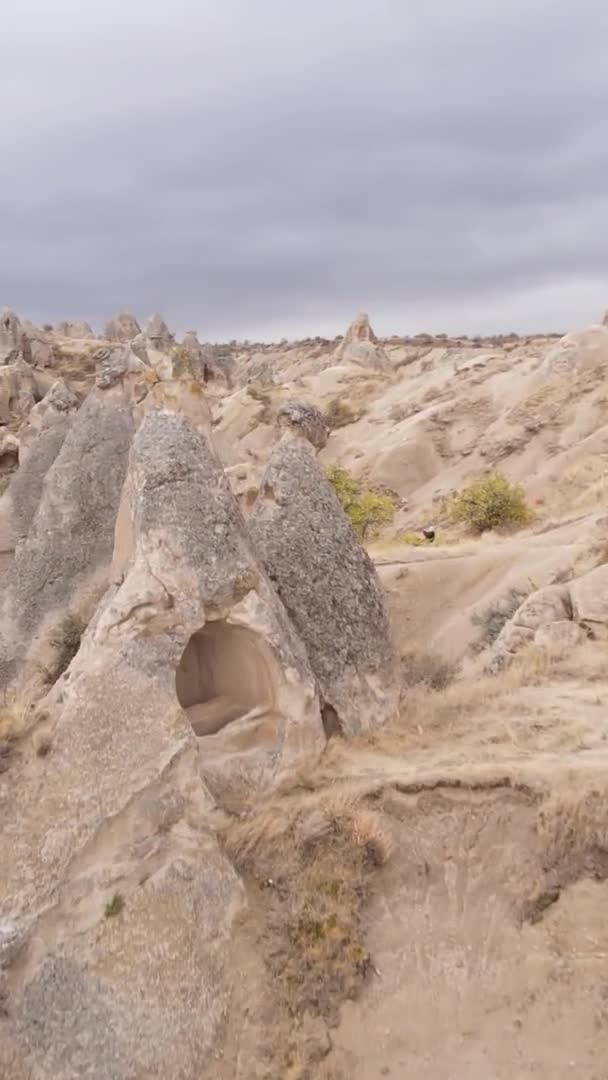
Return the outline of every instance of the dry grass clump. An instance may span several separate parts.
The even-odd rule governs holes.
[[[510,588],[505,595],[497,600],[490,603],[481,611],[473,613],[470,621],[481,630],[478,639],[474,646],[474,651],[480,652],[490,646],[496,641],[505,625],[514,615],[529,594],[514,588]]]
[[[401,684],[403,689],[408,689],[415,686],[423,686],[432,691],[444,690],[454,679],[457,673],[457,666],[434,653],[418,652],[412,651],[402,656],[400,664]]]
[[[360,419],[363,414],[363,408],[356,409],[349,403],[337,397],[330,401],[324,413],[324,420],[329,430],[335,430],[354,423]]]
[[[229,826],[224,835],[225,848],[245,877],[262,889],[266,944],[266,962],[282,1007],[293,1017],[309,1014],[333,1017],[342,1001],[355,997],[370,970],[371,960],[364,938],[362,915],[375,871],[391,857],[392,840],[384,818],[355,794],[333,790],[290,807],[289,800],[268,805],[254,817]]]
[[[54,656],[50,667],[46,668],[45,677],[48,684],[53,685],[67,669],[80,647],[82,636],[86,627],[83,621],[77,616],[68,612],[58,623],[49,636],[49,643],[54,651]]]

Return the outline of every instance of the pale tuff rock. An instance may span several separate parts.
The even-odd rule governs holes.
[[[249,523],[250,531],[268,574],[307,649],[310,662],[319,684],[323,706],[337,714],[338,724],[345,733],[354,733],[378,726],[395,713],[397,697],[392,654],[382,589],[371,560],[360,544],[307,440],[285,434],[271,455]]]
[[[277,422],[279,429],[286,429],[308,440],[317,451],[323,449],[327,442],[329,433],[321,412],[316,406],[306,403],[291,400],[285,402],[279,409],[277,413]]]
[[[548,352],[541,369],[547,375],[563,376],[599,366],[608,369],[608,325],[602,325],[592,326],[584,330],[566,335]]]
[[[555,656],[566,656],[573,649],[587,640],[587,636],[583,629],[575,622],[563,619],[539,627],[536,631],[534,637],[534,645]]]
[[[588,573],[570,583],[570,594],[572,606],[573,618],[598,636],[604,637],[608,636],[608,564],[604,563]]]
[[[170,332],[167,325],[159,314],[153,314],[147,321],[144,327],[143,334],[153,348],[161,352],[170,349],[175,343],[174,337]]]
[[[243,902],[243,889],[207,827],[213,792],[234,799],[271,787],[286,771],[323,747],[322,726],[313,678],[304,649],[256,559],[227,479],[204,434],[183,416],[165,407],[147,412],[133,441],[122,507],[128,519],[116,533],[115,583],[108,589],[70,667],[42,704],[54,729],[52,751],[45,763],[45,785],[36,788],[36,811],[21,799],[7,808],[0,837],[0,863],[6,873],[0,923],[9,920],[22,940],[23,975],[7,977],[11,1014],[0,1050],[0,1072],[19,1061],[43,1080],[71,1080],[76,1073],[99,1076],[170,1075],[196,1080],[224,1017],[238,966],[232,954],[232,924]],[[104,918],[105,907],[117,893],[122,898],[116,918]]]
[[[0,685],[6,685],[18,674],[26,660],[36,661],[41,644],[36,638],[53,619],[57,620],[73,605],[86,609],[98,594],[111,559],[115,519],[126,469],[128,451],[133,432],[132,411],[125,401],[111,396],[112,392],[98,391],[90,395],[75,417],[67,433],[51,427],[41,447],[48,455],[34,456],[28,469],[38,478],[24,499],[27,471],[22,482],[15,477],[17,500],[22,502],[17,517],[23,516],[24,529],[31,517],[38,490],[42,486],[41,497],[26,538],[18,545],[0,605]],[[57,455],[44,476],[45,466],[54,451]]]
[[[64,337],[77,340],[83,340],[92,339],[96,336],[90,325],[85,321],[64,321],[57,324],[55,328],[56,333]]]
[[[63,380],[57,380],[40,403],[34,406],[20,432],[19,469],[12,481],[10,489],[10,499],[12,504],[14,525],[17,538],[22,539],[26,537],[38,507],[46,475],[60,451],[79,404],[78,400]]]
[[[36,391],[34,373],[32,369],[19,354],[13,362],[0,367],[0,425],[7,425],[14,419],[22,419],[26,417],[35,403],[35,395]]]
[[[346,334],[336,350],[335,355],[336,360],[361,366],[379,369],[390,369],[391,365],[388,357],[384,350],[379,344],[369,322],[369,316],[365,313],[360,313],[351,324]]]
[[[19,319],[15,313],[5,307],[0,313],[0,366],[13,365],[22,354],[22,344],[23,330]]]
[[[257,353],[252,356],[243,369],[241,382],[245,385],[258,385],[264,387],[269,387],[277,383],[274,367],[271,360],[264,353]]]
[[[119,383],[129,375],[136,375],[143,376],[146,370],[146,366],[127,344],[116,346],[112,348],[100,348],[95,352],[94,357],[96,368],[95,383],[101,389],[106,389]]]
[[[131,313],[123,312],[118,315],[105,325],[103,337],[107,340],[111,341],[127,343],[141,333],[141,329],[136,319]]]
[[[537,631],[541,628],[558,621],[570,620],[572,614],[569,595],[567,587],[554,585],[538,590],[525,599],[513,616],[504,626],[493,646],[490,666],[498,668],[510,659],[523,647],[533,642]]]

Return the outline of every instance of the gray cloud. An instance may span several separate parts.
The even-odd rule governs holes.
[[[608,14],[600,0],[483,3],[479,0],[311,0],[305,5],[268,0],[180,0],[152,5],[142,0],[8,0],[0,81],[4,107],[0,130],[0,300],[39,322],[79,316],[98,324],[125,305],[142,317],[158,308],[178,330],[194,325],[206,338],[267,337],[342,330],[356,309],[366,307],[380,332],[562,328],[593,320],[607,304],[608,150],[605,135],[608,77],[604,55]]]

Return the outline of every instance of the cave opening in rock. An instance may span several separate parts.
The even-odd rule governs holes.
[[[179,702],[188,715],[196,736],[214,735],[232,721],[240,718],[255,710],[255,716],[274,708],[278,678],[277,662],[267,644],[251,630],[222,621],[213,621],[191,636],[176,672],[176,691]]]

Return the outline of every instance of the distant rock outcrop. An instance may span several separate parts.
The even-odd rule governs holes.
[[[300,434],[309,441],[316,450],[322,450],[327,443],[329,432],[321,411],[312,404],[291,400],[283,403],[277,413],[277,423],[280,430],[288,430],[296,434]]]
[[[0,313],[0,366],[7,366],[15,363],[22,353],[23,328],[17,315],[6,307]]]
[[[300,425],[302,431],[287,430],[271,455],[249,523],[250,531],[268,574],[305,645],[320,688],[325,717],[330,728],[336,726],[349,735],[381,725],[396,712],[397,693],[383,592],[372,563],[358,540],[319,464],[305,435],[307,425]]]
[[[126,343],[130,341],[140,333],[141,329],[135,317],[130,312],[122,312],[105,325],[103,337],[107,340]]]
[[[168,326],[159,314],[153,314],[147,321],[143,330],[143,334],[153,348],[161,352],[169,350],[175,343],[174,335],[170,332]]]
[[[74,321],[72,322],[64,321],[57,324],[55,329],[57,334],[72,339],[80,340],[83,339],[93,339],[95,334],[90,325],[85,321]]]
[[[548,353],[544,361],[542,371],[549,375],[564,376],[603,364],[608,372],[608,325],[604,323],[564,336]]]
[[[391,369],[391,363],[385,351],[379,344],[370,324],[369,317],[366,313],[361,313],[353,320],[335,353],[335,357],[337,361],[378,369]]]

